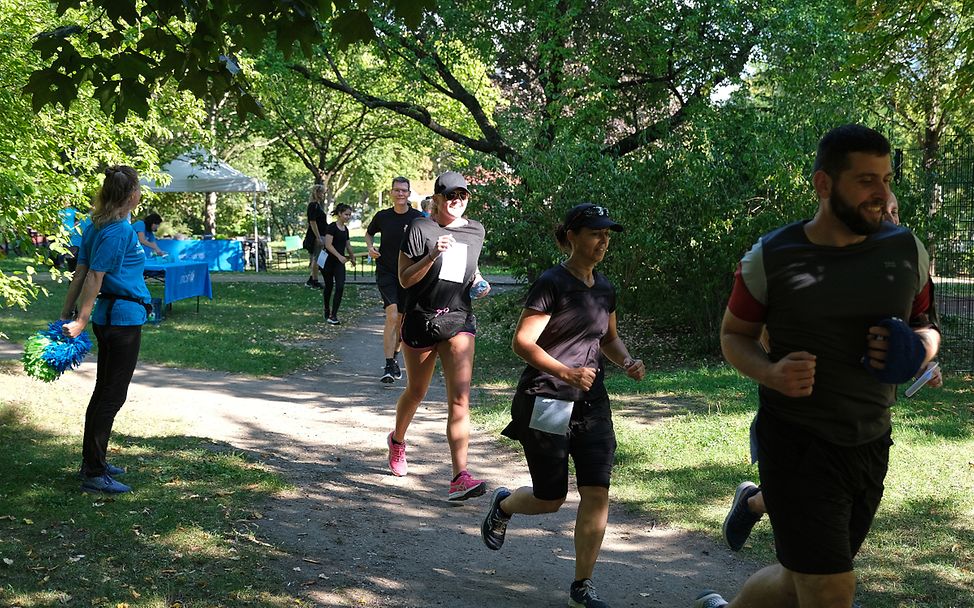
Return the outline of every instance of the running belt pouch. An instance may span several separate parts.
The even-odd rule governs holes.
[[[467,324],[468,313],[464,311],[448,311],[443,313],[439,313],[427,316],[426,322],[428,334],[437,342],[450,339],[460,333]]]
[[[537,396],[535,399],[529,424],[529,428],[548,433],[559,435],[567,434],[573,408],[575,402]]]
[[[908,325],[896,317],[882,320],[876,325],[888,329],[890,333],[888,340],[885,368],[878,371],[871,366],[868,354],[863,358],[863,365],[881,382],[891,384],[899,384],[910,381],[922,365],[926,355],[926,349],[921,339]]]

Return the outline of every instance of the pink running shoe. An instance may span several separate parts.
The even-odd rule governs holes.
[[[407,463],[405,454],[406,450],[406,443],[394,443],[392,437],[392,432],[387,436],[387,444],[389,449],[388,462],[392,473],[396,476],[406,476],[407,472]]]
[[[450,485],[449,501],[461,501],[466,499],[483,495],[486,491],[486,482],[472,478],[466,470],[463,470]]]

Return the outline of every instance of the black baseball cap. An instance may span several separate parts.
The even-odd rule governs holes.
[[[590,203],[584,203],[571,208],[565,216],[564,224],[565,230],[575,230],[582,227],[593,229],[601,229],[608,228],[614,231],[620,232],[624,230],[623,226],[610,219],[608,210],[605,206],[600,206]]]
[[[463,176],[456,172],[452,171],[447,171],[438,176],[434,185],[434,194],[438,194],[447,195],[458,189],[469,191],[467,182]]]

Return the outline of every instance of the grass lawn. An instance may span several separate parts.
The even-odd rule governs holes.
[[[340,330],[324,322],[322,292],[304,287],[297,280],[292,283],[213,283],[213,301],[201,297],[197,314],[195,299],[177,300],[161,324],[144,326],[140,360],[164,365],[278,376],[316,365],[329,356],[327,343]],[[50,295],[38,299],[26,312],[16,309],[0,309],[0,327],[10,340],[20,343],[46,323],[57,318],[67,289],[67,283],[50,283],[46,285]],[[373,298],[359,298],[360,286],[347,285],[340,315],[345,323],[352,323],[368,307],[374,306]],[[155,297],[161,297],[161,285],[154,284],[149,288]]]
[[[912,400],[901,398],[894,407],[894,442],[885,498],[857,563],[860,583],[858,597],[864,607],[885,606],[945,608],[974,607],[974,385],[970,376],[946,376],[943,389],[924,388]],[[721,542],[720,529],[736,485],[746,479],[757,480],[757,467],[749,464],[748,430],[757,402],[756,385],[725,364],[714,362],[671,369],[652,359],[652,352],[634,352],[652,368],[640,384],[615,371],[608,374],[607,385],[612,398],[619,446],[612,490],[613,497],[648,520],[704,533]],[[512,355],[509,347],[521,294],[515,291],[489,298],[478,314],[483,330],[478,333],[475,385],[491,387],[482,392],[476,418],[496,437],[509,419],[509,399],[522,367]],[[758,525],[743,553],[761,562],[772,563],[774,556],[770,526],[766,519]],[[520,446],[501,438],[515,450]]]
[[[138,486],[139,492],[115,497],[85,495],[78,490],[78,448],[86,401],[55,383],[30,382],[31,391],[22,390],[27,383],[16,361],[0,362],[0,441],[5,447],[0,454],[0,546],[0,605],[28,607],[49,606],[140,607],[295,606],[297,600],[284,590],[281,574],[267,564],[276,551],[255,537],[260,514],[254,508],[262,499],[286,489],[284,482],[251,458],[228,446],[189,436],[189,429],[161,425],[154,417],[128,414],[116,421],[109,458],[115,464],[129,469],[124,479]]]

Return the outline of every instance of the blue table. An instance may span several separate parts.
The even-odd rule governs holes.
[[[210,271],[244,271],[244,265],[243,242],[232,240],[185,240],[157,239],[156,244],[171,257],[183,261],[189,261],[206,262]]]
[[[164,273],[164,293],[163,304],[168,305],[175,301],[187,298],[197,297],[197,307],[199,295],[212,299],[212,289],[208,266],[207,262],[187,262],[183,261],[161,262],[148,259],[145,263],[144,272],[148,278],[152,274]]]

